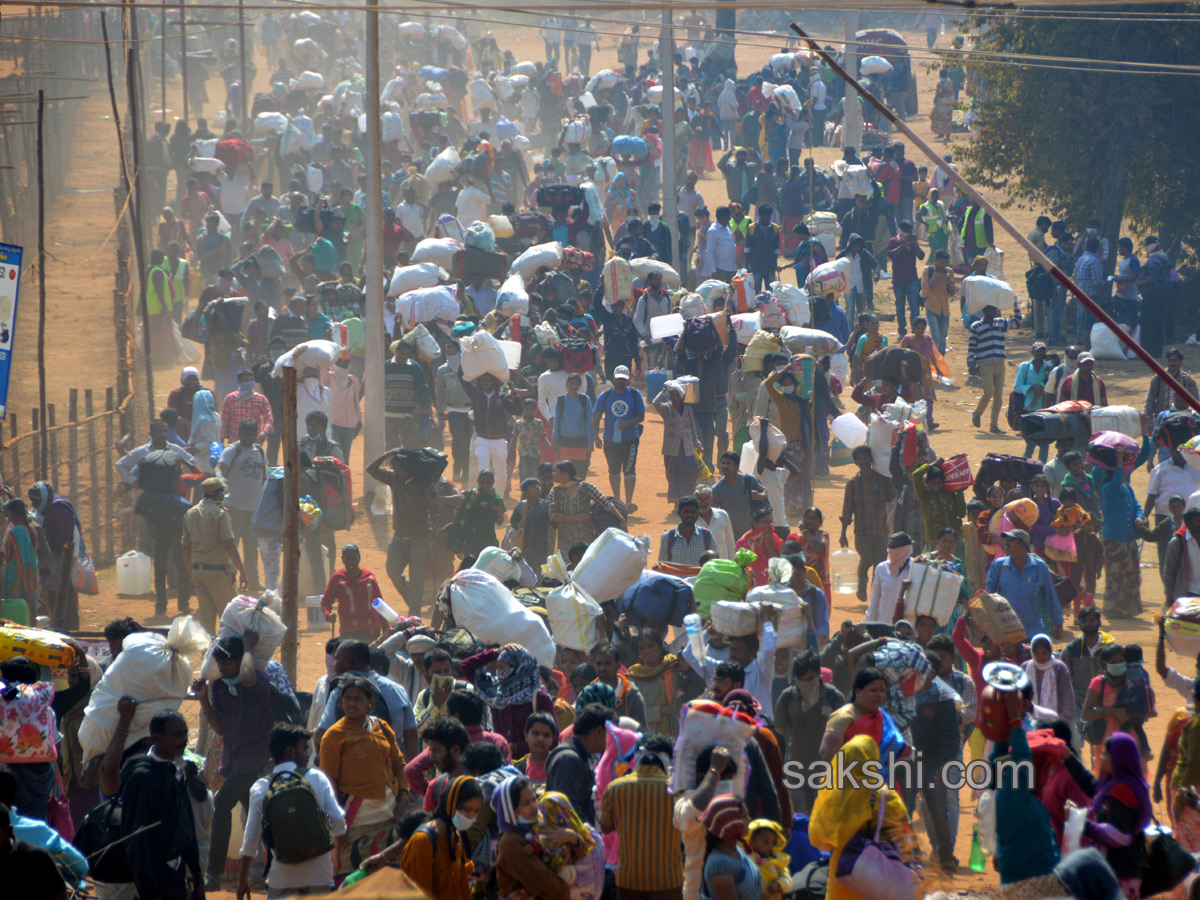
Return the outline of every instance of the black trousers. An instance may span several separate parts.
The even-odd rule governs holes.
[[[155,610],[156,615],[165,615],[167,608],[167,580],[169,567],[174,569],[179,612],[186,610],[190,596],[190,575],[185,566],[182,542],[182,525],[155,519],[146,519],[153,541],[152,557],[153,561],[156,599]]]

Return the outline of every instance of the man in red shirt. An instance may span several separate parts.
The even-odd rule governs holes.
[[[384,209],[383,216],[382,234],[384,259],[387,264],[395,264],[396,256],[402,245],[414,243],[415,239],[404,226],[397,222],[395,211],[389,207]]]
[[[339,633],[342,640],[362,640],[370,644],[387,624],[372,607],[372,600],[382,597],[382,592],[374,576],[371,572],[360,567],[361,557],[359,548],[353,544],[347,544],[342,549],[341,556],[344,567],[332,573],[321,602],[321,609],[327,621],[338,621],[340,625]],[[337,602],[337,612],[332,611],[335,598]]]

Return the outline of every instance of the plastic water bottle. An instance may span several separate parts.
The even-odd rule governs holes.
[[[386,620],[390,624],[395,624],[399,619],[399,615],[381,598],[375,598],[371,604],[374,611]]]
[[[704,642],[702,632],[702,619],[697,613],[685,615],[683,622],[690,647],[694,656],[698,660],[703,660],[705,653]]]

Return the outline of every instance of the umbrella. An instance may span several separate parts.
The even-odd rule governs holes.
[[[1140,447],[1134,439],[1120,432],[1112,431],[1104,431],[1093,435],[1088,445],[1087,463],[1109,470],[1116,469],[1116,452],[1121,451],[1129,455],[1122,467],[1126,473],[1132,472]]]

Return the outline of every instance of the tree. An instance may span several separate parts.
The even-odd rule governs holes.
[[[1126,219],[1142,234],[1159,233],[1166,246],[1200,244],[1200,184],[1193,159],[1200,141],[1200,79],[1193,67],[1200,56],[1200,21],[1177,19],[1183,12],[1194,17],[1199,6],[1162,5],[1097,8],[1088,12],[1103,18],[1080,18],[1080,7],[1022,12],[1006,17],[974,16],[969,26],[973,33],[986,26],[975,47],[994,56],[967,58],[968,70],[980,84],[973,103],[977,117],[973,138],[964,155],[966,176],[1018,200],[1046,207],[1076,232],[1091,216],[1099,219],[1112,247]],[[1074,63],[1071,59],[1097,60],[1096,66]],[[1184,66],[1194,71],[1170,72],[1169,66]]]

